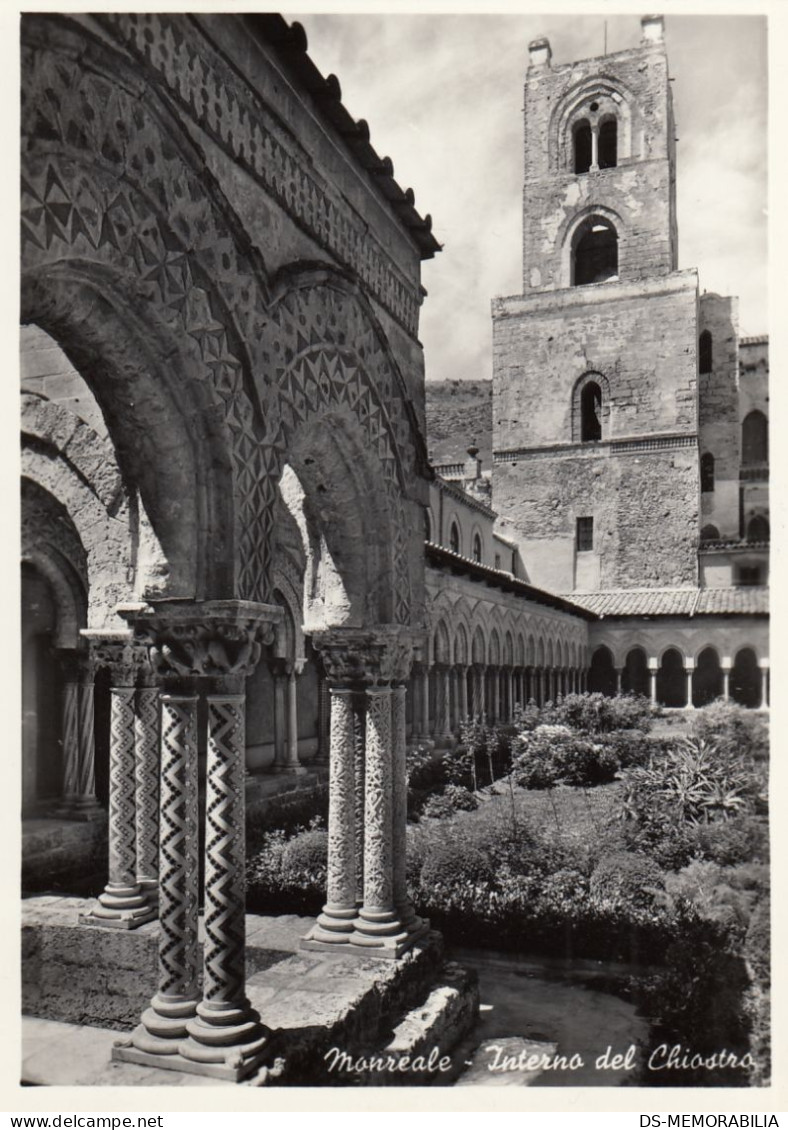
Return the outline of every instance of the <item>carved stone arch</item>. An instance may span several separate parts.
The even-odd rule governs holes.
[[[544,638],[540,633],[536,643],[536,665],[541,668],[544,668],[546,657],[546,650]]]
[[[622,264],[626,264],[627,230],[623,219],[619,213],[606,205],[593,203],[569,214],[560,225],[556,238],[556,246],[561,248],[561,273],[560,286],[568,288],[573,285],[572,264],[575,247],[582,233],[597,219],[611,226],[615,231],[618,243],[618,273],[620,277]]]
[[[555,666],[554,645],[552,635],[550,635],[547,641],[546,654],[546,662],[549,669]]]
[[[79,633],[86,623],[86,598],[75,583],[74,574],[50,547],[48,553],[38,549],[26,550],[22,550],[22,561],[33,566],[49,582],[55,601],[57,612],[56,630],[53,642],[55,647],[66,649],[76,649],[80,641]]]
[[[522,630],[518,630],[516,640],[515,662],[518,667],[523,668],[528,665],[527,651],[525,638]]]
[[[515,662],[515,657],[514,642],[512,634],[510,630],[506,630],[503,640],[503,644],[502,661],[504,666],[509,667],[513,667]]]
[[[500,637],[497,628],[493,627],[490,634],[488,656],[488,661],[491,666],[497,667],[501,665],[501,646]]]
[[[484,632],[481,626],[477,625],[475,629],[472,641],[472,663],[479,664],[485,665],[488,661],[488,650]]]
[[[384,338],[356,290],[342,275],[327,269],[308,268],[286,278],[288,289],[281,280],[272,308],[272,322],[267,338],[276,392],[267,439],[278,461],[288,457],[298,431],[316,421],[323,426],[327,413],[336,412],[354,425],[361,448],[378,469],[377,477],[389,511],[388,537],[393,559],[393,606],[391,620],[408,624],[412,611],[412,572],[415,567],[415,504],[410,498],[415,471],[421,464],[420,439],[402,381]]]
[[[37,323],[55,338],[89,384],[105,415],[125,478],[137,486],[170,566],[168,595],[264,598],[268,582],[266,552],[275,484],[268,483],[260,420],[251,379],[252,364],[242,343],[261,340],[266,307],[263,271],[254,267],[247,241],[241,253],[241,228],[205,167],[202,156],[153,83],[147,83],[111,47],[75,24],[59,26],[32,17],[24,21],[23,172],[23,320]],[[206,533],[194,546],[194,530]]]
[[[593,100],[601,104],[591,115],[598,113],[601,119],[614,113],[619,124],[618,137],[619,163],[631,157],[640,155],[642,126],[637,101],[628,87],[617,77],[601,74],[585,76],[570,87],[556,103],[551,112],[548,128],[548,162],[553,171],[572,172],[571,135],[573,127],[581,117],[589,117],[589,105]]]
[[[275,556],[272,574],[273,592],[274,602],[282,604],[287,609],[285,620],[276,629],[275,651],[277,656],[293,660],[305,659],[305,638],[303,630],[303,580],[288,554],[279,551]],[[292,639],[287,638],[292,631]],[[291,644],[293,650],[287,650]]]
[[[41,548],[43,542],[49,542],[72,567],[79,578],[88,603],[87,619],[89,627],[119,626],[113,611],[116,605],[132,596],[128,578],[132,566],[127,524],[123,516],[110,518],[103,506],[86,484],[59,459],[25,448],[22,452],[22,509],[23,549],[30,551]],[[69,525],[74,531],[74,540],[63,541],[62,532]]]
[[[445,666],[451,665],[452,659],[449,629],[442,618],[436,625],[433,634],[433,659],[435,663]]]
[[[454,651],[453,660],[455,665],[466,667],[470,661],[470,649],[469,636],[464,623],[460,622],[456,627],[454,638]]]

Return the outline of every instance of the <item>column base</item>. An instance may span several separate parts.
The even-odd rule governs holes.
[[[204,1076],[230,1082],[238,1083],[246,1079],[262,1067],[263,1053],[252,1059],[236,1064],[229,1052],[226,1061],[210,1063],[197,1062],[178,1053],[170,1055],[152,1054],[134,1047],[129,1037],[116,1041],[110,1058],[115,1062],[124,1062],[166,1070]]]
[[[387,959],[398,959],[417,942],[429,933],[430,923],[425,919],[416,919],[412,928],[399,927],[397,933],[372,937],[361,934],[354,928],[353,933],[328,935],[316,925],[300,942],[300,948],[307,951],[330,952],[344,956],[349,955]]]
[[[306,774],[309,770],[304,766],[300,764],[294,765],[277,765],[273,764],[268,768],[267,772],[271,774],[279,774],[302,775]]]
[[[143,899],[141,905],[133,908],[112,910],[100,905],[96,906],[87,913],[78,915],[78,921],[80,925],[120,930],[129,930],[134,929],[158,917],[158,904],[153,904]]]

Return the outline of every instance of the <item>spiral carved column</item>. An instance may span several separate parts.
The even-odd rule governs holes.
[[[64,688],[62,722],[63,746],[63,801],[57,814],[73,820],[88,820],[104,812],[95,795],[94,686],[94,672],[83,654],[69,652],[64,655]]]
[[[424,933],[430,924],[417,916],[407,893],[407,778],[406,755],[406,687],[394,686],[392,693],[392,783],[393,803],[392,812],[393,834],[392,840],[393,860],[393,900],[398,917],[411,939]]]

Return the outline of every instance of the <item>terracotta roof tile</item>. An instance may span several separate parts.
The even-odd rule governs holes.
[[[768,588],[753,586],[716,589],[646,589],[612,590],[590,593],[577,593],[567,594],[568,599],[602,617],[615,616],[685,616],[717,614],[768,614]]]

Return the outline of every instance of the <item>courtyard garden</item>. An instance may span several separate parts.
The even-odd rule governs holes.
[[[645,698],[583,694],[540,708],[530,704],[508,728],[489,728],[474,720],[464,725],[458,747],[439,754],[417,748],[409,758],[408,885],[415,906],[452,944],[576,961],[626,963],[627,974],[611,977],[611,989],[633,1001],[650,1025],[652,1045],[681,1046],[686,1061],[639,1081],[647,1085],[760,1085],[769,1073],[769,879],[767,722],[762,714],[719,701],[691,713],[658,718]],[[325,891],[327,838],[322,816],[295,827],[262,830],[249,838],[248,905],[251,912],[318,913]]]

